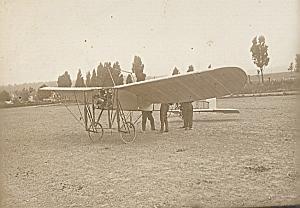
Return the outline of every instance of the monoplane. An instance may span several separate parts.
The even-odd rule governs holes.
[[[197,72],[192,72],[160,78],[110,87],[44,87],[39,90],[53,91],[63,100],[75,101],[78,107],[80,114],[80,121],[83,120],[85,130],[87,131],[90,138],[94,141],[103,137],[104,129],[117,130],[123,142],[128,143],[133,142],[136,137],[136,127],[135,129],[136,119],[134,122],[131,111],[140,111],[151,108],[152,104],[167,103],[175,103],[190,102],[229,95],[237,92],[243,88],[247,80],[247,75],[241,68],[235,67],[223,67],[207,71]],[[107,111],[107,118],[106,127],[103,126],[104,124],[101,119],[105,111]]]

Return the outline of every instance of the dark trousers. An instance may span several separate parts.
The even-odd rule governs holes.
[[[167,113],[160,113],[160,117],[161,127],[160,131],[168,131],[168,126]]]
[[[192,128],[193,122],[193,109],[189,110],[191,109],[187,110],[187,111],[183,113],[184,125],[185,128],[190,127],[188,128]]]
[[[142,130],[145,131],[146,129],[146,124],[147,118],[150,122],[151,128],[151,130],[155,130],[154,119],[152,113],[152,111],[142,111]]]
[[[165,103],[162,103],[160,109],[160,117],[161,127],[160,131],[162,132],[164,131],[168,131],[168,125],[167,114],[169,110],[169,104]]]

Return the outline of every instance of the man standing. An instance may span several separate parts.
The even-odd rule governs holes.
[[[161,126],[160,131],[161,133],[166,132],[168,132],[168,125],[167,114],[169,110],[169,104],[167,103],[162,103],[160,109],[160,118]]]
[[[152,104],[148,105],[145,105],[140,107],[140,109],[142,112],[142,131],[145,132],[146,128],[146,126],[147,118],[150,122],[151,126],[151,130],[155,130],[155,126],[154,119],[152,113],[153,108]]]
[[[151,128],[151,130],[155,130],[154,117],[153,119],[152,111],[150,110],[143,110],[142,113],[142,130],[143,132],[146,130],[146,126],[147,118],[150,122]]]
[[[193,107],[192,102],[186,102],[182,103],[182,112],[184,123],[183,129],[184,128],[186,129],[184,130],[192,129],[193,121]]]

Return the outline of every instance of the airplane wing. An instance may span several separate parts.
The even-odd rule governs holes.
[[[124,110],[142,110],[146,108],[151,108],[151,104],[156,103],[174,103],[187,102],[206,99],[216,97],[220,97],[232,94],[242,89],[246,83],[247,77],[246,73],[241,69],[237,67],[225,67],[212,70],[200,72],[192,72],[161,78],[149,80],[111,87],[110,89],[118,89],[118,96]],[[40,90],[48,90],[57,92],[62,95],[68,95],[75,96],[77,99],[84,96],[84,94],[93,94],[104,87],[45,87]]]
[[[237,67],[225,67],[212,70],[200,72],[190,72],[186,74],[182,74],[171,76],[172,77],[161,78],[117,86],[114,88],[119,89],[119,94],[125,93],[136,95],[139,103],[146,103],[150,104],[155,103],[176,103],[193,101],[198,100],[202,100],[215,97],[220,97],[237,92],[243,88],[247,80],[247,75],[243,70]]]
[[[39,89],[39,90],[44,91],[50,91],[55,92],[56,95],[60,95],[59,96],[64,102],[71,101],[81,103],[83,103],[85,99],[88,103],[90,103],[92,99],[92,96],[96,94],[98,90],[105,89],[101,87],[44,87]]]
[[[72,92],[76,91],[74,92],[80,91],[84,92],[85,91],[90,91],[100,88],[98,89],[103,89],[100,87],[44,87],[39,89],[45,91],[65,92]]]

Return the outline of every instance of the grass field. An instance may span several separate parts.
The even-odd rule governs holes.
[[[183,122],[177,117],[170,117],[170,132],[162,134],[150,130],[143,134],[138,123],[138,136],[134,144],[123,144],[117,133],[106,132],[102,142],[91,143],[86,133],[63,106],[29,107],[0,110],[1,141],[2,207],[169,207],[234,207],[296,204],[296,198],[296,132],[296,96],[273,96],[227,99],[218,100],[218,108],[238,108],[241,114],[194,114],[194,130],[185,131],[179,128]],[[155,113],[157,130],[159,126],[158,113]]]

